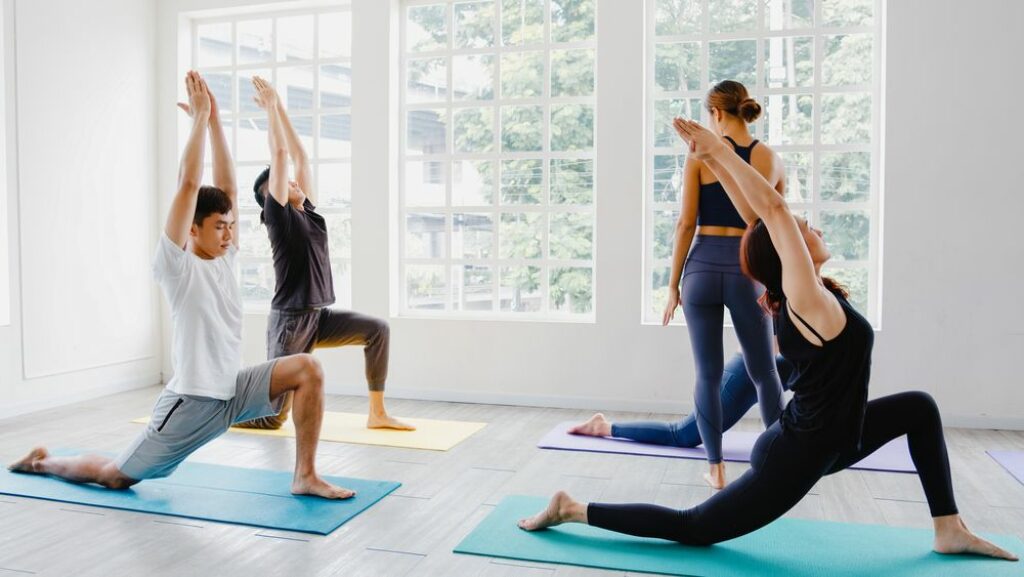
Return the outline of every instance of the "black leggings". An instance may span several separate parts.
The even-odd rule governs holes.
[[[895,438],[907,434],[909,447],[933,517],[957,513],[940,415],[932,397],[926,393],[914,391],[896,394],[871,401],[867,404],[861,450],[842,452],[812,445],[795,434],[784,432],[777,421],[759,437],[753,449],[750,470],[706,501],[690,509],[679,510],[648,504],[607,504],[591,503],[588,507],[588,521],[590,525],[626,534],[671,540],[690,545],[708,545],[735,538],[754,531],[782,516],[803,498],[820,478],[851,466]]]

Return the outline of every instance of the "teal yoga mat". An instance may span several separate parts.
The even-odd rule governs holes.
[[[44,476],[12,473],[4,468],[0,473],[0,494],[4,494],[66,502],[101,507],[326,535],[374,504],[401,485],[397,482],[323,476],[328,481],[356,491],[356,496],[349,500],[334,501],[308,496],[290,495],[291,471],[274,471],[185,462],[168,478],[143,481],[125,491],[113,491],[94,485],[76,484]]]
[[[929,529],[915,529],[791,519],[781,519],[754,533],[710,547],[689,547],[666,541],[627,536],[580,524],[569,524],[533,533],[521,531],[515,521],[541,511],[548,502],[544,497],[508,496],[455,548],[455,552],[513,559],[629,571],[700,577],[781,576],[791,577],[862,576],[911,577],[1024,576],[1024,564],[976,557],[940,555],[931,551],[933,532]],[[1019,555],[1024,554],[1024,542],[1014,537],[985,535],[990,540]]]

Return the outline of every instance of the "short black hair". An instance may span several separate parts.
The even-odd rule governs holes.
[[[194,217],[194,224],[200,227],[206,218],[212,214],[226,214],[231,212],[232,208],[232,202],[229,196],[221,189],[213,186],[204,185],[199,188],[196,207]]]
[[[267,166],[256,178],[253,185],[254,196],[257,203],[262,209],[264,207],[265,199],[265,193],[264,189],[269,181],[270,175],[270,166]],[[260,218],[262,223],[265,220],[261,210]]]

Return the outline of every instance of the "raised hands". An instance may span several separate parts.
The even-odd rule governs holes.
[[[270,83],[258,76],[254,76],[252,82],[256,92],[254,99],[261,109],[269,111],[278,104],[278,96],[276,91]]]
[[[214,98],[205,81],[196,71],[190,71],[186,74],[185,82],[189,103],[177,103],[177,106],[194,119],[198,118],[204,120],[210,118],[211,114],[215,109],[215,103]]]
[[[692,120],[676,117],[673,121],[673,126],[679,135],[689,146],[690,153],[694,155],[697,159],[704,160],[720,150],[726,148],[720,137],[698,123]]]

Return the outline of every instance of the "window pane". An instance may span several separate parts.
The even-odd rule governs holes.
[[[756,19],[759,0],[709,0],[708,7],[710,19],[710,33],[719,33],[745,31],[754,29],[757,25]]]
[[[712,85],[724,80],[735,80],[747,86],[754,86],[756,81],[757,45],[756,40],[735,40],[735,41],[709,42],[709,81]]]
[[[551,159],[550,164],[550,203],[555,204],[578,205],[588,205],[593,204],[594,161],[590,159]]]
[[[840,268],[833,268],[825,266],[822,271],[822,275],[833,279],[845,287],[849,293],[849,301],[861,314],[867,316],[868,312],[868,301],[869,279],[868,270],[862,267]]]
[[[543,160],[502,160],[501,165],[501,204],[538,204],[542,201],[543,165]]]
[[[446,257],[445,241],[446,237],[446,218],[444,214],[422,213],[411,213],[406,216],[406,231],[405,256],[411,258],[423,258],[438,259]]]
[[[656,43],[655,48],[655,83],[657,88],[664,91],[676,91],[699,90],[701,86],[700,61],[700,43],[694,42],[682,43]]]
[[[494,164],[490,161],[461,160],[452,163],[452,205],[461,206],[479,206],[492,205],[494,201]]]
[[[504,151],[542,151],[543,139],[543,110],[541,106],[503,106],[502,111],[502,145]]]
[[[693,34],[700,31],[702,21],[700,0],[656,0],[655,31],[656,35],[676,35]]]
[[[551,0],[551,42],[575,42],[593,39],[595,26],[594,10],[595,0]]]
[[[406,35],[406,42],[407,50],[411,52],[419,52],[445,49],[447,45],[447,34],[446,11],[445,5],[416,6],[409,7],[407,12]]]
[[[871,181],[870,152],[849,152],[847,153],[830,153],[822,154],[821,161],[821,195],[823,200],[849,202],[869,200]]]
[[[240,210],[251,209],[259,211],[261,207],[256,203],[252,187],[256,178],[268,166],[261,164],[253,166],[240,165],[236,167],[236,176],[240,193],[238,196]]]
[[[320,14],[318,18],[319,33],[318,37],[320,58],[351,58],[352,25],[351,12],[346,11],[326,14]]]
[[[273,83],[273,72],[269,69],[261,69],[257,70],[241,70],[237,72],[238,99],[239,111],[242,113],[264,113],[255,101],[255,96],[256,92],[252,83],[252,79],[257,76]]]
[[[870,227],[870,218],[866,211],[840,211],[822,210],[820,214],[821,220],[821,228],[824,234],[824,239],[832,254],[832,258],[836,260],[866,260],[869,255]]]
[[[351,258],[351,215],[347,213],[333,213],[327,212],[323,214],[328,232],[328,237],[329,253],[331,257]]]
[[[686,145],[679,137],[673,126],[673,119],[680,116],[701,122],[704,108],[701,99],[687,99],[656,100],[654,106],[654,139],[653,146],[661,148],[671,147],[680,148]]]
[[[243,257],[264,257],[268,258],[272,256],[271,246],[267,232],[260,220],[260,212],[240,212],[236,230],[239,235],[240,246],[239,255]]]
[[[405,204],[409,206],[443,206],[445,202],[445,180],[444,162],[439,160],[415,160],[405,162]]]
[[[411,309],[430,310],[445,310],[448,296],[448,286],[444,276],[446,267],[434,265],[408,265],[406,269],[406,293],[407,307]]]
[[[488,259],[493,256],[494,220],[490,214],[480,213],[455,213],[453,217],[452,246],[452,258],[463,259]]]
[[[872,78],[873,59],[872,54],[872,36],[865,34],[828,36],[824,37],[824,57],[822,65],[822,84],[826,86],[843,86],[870,83]]]
[[[433,58],[431,59],[409,60],[407,64],[407,80],[406,101],[410,103],[444,101],[447,97],[448,91],[447,60],[443,58]]]
[[[593,254],[593,215],[589,213],[552,213],[550,217],[549,246],[550,258],[571,260],[578,259],[591,259]]]
[[[813,26],[814,0],[766,0],[765,11],[769,29],[776,30],[799,28],[807,28]]]
[[[275,275],[272,263],[268,262],[256,262],[240,259],[239,263],[240,275],[240,291],[242,298],[245,302],[260,304],[269,304],[274,294],[275,282]]]
[[[276,87],[285,107],[288,112],[303,111],[310,111],[313,107],[314,67],[302,67],[279,68]]]
[[[505,267],[501,268],[500,287],[500,310],[510,312],[539,312],[542,307],[541,280],[542,268],[532,266],[521,266],[519,267]]]
[[[197,26],[198,44],[198,54],[197,63],[200,68],[219,66],[230,66],[232,62],[232,53],[233,49],[232,38],[232,27],[231,22],[225,23],[207,24]]]
[[[455,152],[478,153],[485,153],[494,150],[493,107],[485,108],[472,108],[458,109],[454,111],[453,133],[454,143]]]
[[[406,150],[407,154],[440,154],[446,151],[446,128],[447,120],[445,112],[440,110],[415,110],[408,112],[407,121],[407,135]]]
[[[265,118],[252,118],[250,119],[242,119],[238,121],[236,158],[240,161],[260,161],[269,163],[270,157],[267,133],[268,123]]]
[[[551,305],[554,310],[576,314],[586,314],[591,312],[593,306],[592,269],[579,267],[552,268],[550,282],[550,289]]]
[[[494,311],[494,296],[493,273],[491,267],[476,265],[465,265],[453,267],[454,306],[454,310],[473,311]]]
[[[871,97],[869,93],[855,93],[853,94],[825,94],[821,96],[822,117],[821,136],[821,141],[826,144],[866,144],[871,142]]]
[[[319,89],[320,93],[320,107],[325,108],[339,108],[351,106],[351,92],[352,86],[351,69],[348,65],[336,64],[328,64],[320,67]]]
[[[765,124],[767,133],[766,141],[776,145],[793,144],[811,144],[813,140],[812,132],[813,126],[813,97],[809,94],[790,94],[788,95],[772,95],[765,97],[764,104]]]
[[[351,156],[351,114],[339,114],[335,115],[320,115],[320,131],[319,154],[321,158],[347,158]]]
[[[812,153],[804,152],[779,152],[785,168],[786,200],[790,202],[805,202],[812,200],[812,183],[811,179],[812,163]]]
[[[515,52],[502,54],[501,63],[501,89],[503,98],[535,98],[543,95],[544,89],[544,53],[535,51],[529,52]]]
[[[813,37],[807,36],[799,37],[781,37],[767,38],[766,43],[767,47],[764,64],[767,86],[771,88],[782,88],[812,86],[814,77]]]
[[[822,25],[828,27],[855,26],[868,26],[873,24],[873,8],[874,0],[819,0],[821,4]]]
[[[220,114],[225,115],[231,114],[234,110],[234,104],[232,86],[233,75],[229,72],[217,73],[219,72],[203,72],[202,75],[208,86],[217,104]]]
[[[656,267],[652,272],[650,281],[651,301],[651,307],[648,317],[660,319],[668,302],[669,284],[671,273],[670,267]],[[681,322],[682,312],[678,307],[675,312],[676,314],[674,321]]]
[[[238,64],[248,64],[270,62],[273,58],[273,22],[270,18],[237,22],[238,54]]]
[[[567,96],[589,96],[594,94],[594,50],[586,49],[579,50],[552,50],[551,55],[551,93],[552,97]]]
[[[342,308],[352,308],[352,277],[351,266],[349,262],[340,262],[337,260],[332,260],[331,264],[334,290],[335,293],[336,305]]]
[[[277,19],[278,51],[278,61],[308,60],[313,58],[314,52],[313,48],[314,38],[314,15],[303,15]]]
[[[655,211],[653,224],[654,230],[653,256],[657,259],[666,259],[672,257],[675,229],[679,214],[678,210],[670,211]]]
[[[452,63],[453,69],[453,98],[457,100],[491,100],[494,95],[494,55],[458,55],[453,57]]]
[[[592,106],[579,104],[567,104],[563,105],[552,105],[551,110],[551,151],[574,151],[589,150],[593,148],[594,134],[594,110]]]
[[[346,163],[319,164],[318,171],[317,187],[319,199],[319,206],[326,207],[351,208],[351,165]]]
[[[481,2],[459,3],[453,5],[454,11],[454,42],[455,48],[477,48],[493,46],[495,35],[494,29],[495,19],[495,7],[492,1]]]
[[[506,259],[532,259],[541,257],[541,243],[544,227],[544,219],[542,213],[502,213],[499,228],[499,258]]]
[[[544,14],[547,0],[502,0],[501,8],[502,12],[502,32],[503,44],[507,46],[518,45],[536,44],[544,41]]]
[[[660,203],[679,203],[681,199],[681,192],[683,169],[685,161],[685,155],[655,155],[653,159],[653,166],[652,170],[654,187],[653,192],[653,201]]]

